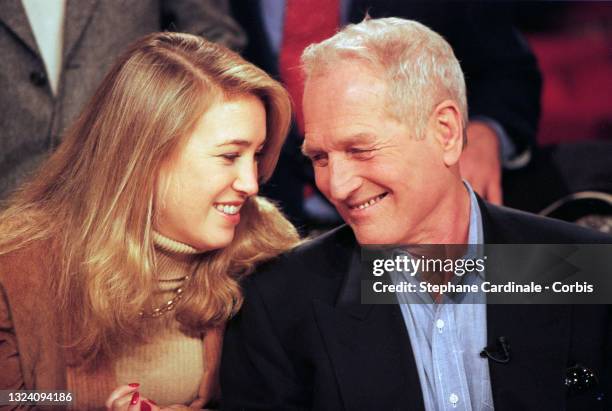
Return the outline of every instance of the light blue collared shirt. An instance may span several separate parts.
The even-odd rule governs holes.
[[[486,306],[482,294],[467,293],[460,304],[446,303],[435,305],[429,296],[431,303],[413,304],[399,304],[406,325],[415,359],[426,411],[489,411],[494,409],[487,358],[480,357],[480,353],[487,344]],[[470,218],[468,236],[468,244],[483,244],[482,218],[477,200],[469,184],[465,182],[470,198]],[[482,281],[482,277],[473,275],[465,278],[463,282],[478,283]]]

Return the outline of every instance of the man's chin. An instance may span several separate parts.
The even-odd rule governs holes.
[[[396,236],[390,236],[389,233],[384,230],[373,228],[368,229],[364,229],[356,227],[352,227],[357,241],[361,245],[381,245],[396,244]]]

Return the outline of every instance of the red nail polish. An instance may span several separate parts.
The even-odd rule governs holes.
[[[135,391],[131,399],[131,405],[134,405],[138,403],[139,399],[140,396],[138,391]]]
[[[138,383],[129,383],[128,386],[134,388],[140,387],[139,386],[140,384]]]
[[[141,404],[140,410],[143,411],[151,411],[151,407],[149,403],[146,401],[142,401]]]

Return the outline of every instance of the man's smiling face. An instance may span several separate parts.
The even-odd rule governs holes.
[[[306,84],[303,101],[305,124],[304,152],[313,162],[317,186],[334,205],[345,221],[350,224],[360,244],[392,244],[421,242],[432,228],[445,223],[438,220],[438,209],[444,206],[444,198],[449,176],[448,170],[443,161],[440,147],[433,138],[417,139],[407,122],[401,122],[388,114],[387,86],[381,75],[359,62],[346,60],[324,74],[311,77]]]

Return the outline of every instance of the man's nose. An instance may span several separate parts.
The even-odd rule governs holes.
[[[335,201],[345,201],[360,185],[361,180],[358,176],[354,167],[349,160],[341,158],[330,158],[328,163],[329,171],[330,197]]]
[[[257,165],[254,161],[252,164],[245,164],[239,168],[238,173],[233,185],[233,188],[238,191],[243,193],[247,196],[251,196],[257,194],[258,190],[258,183],[257,178],[258,174],[257,169]]]

